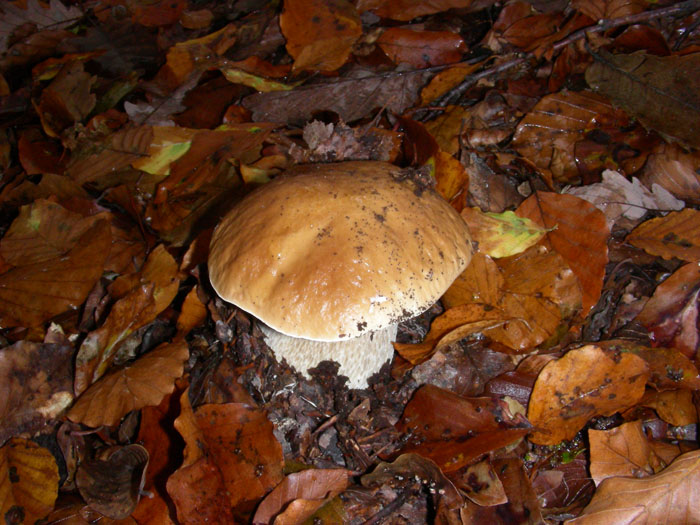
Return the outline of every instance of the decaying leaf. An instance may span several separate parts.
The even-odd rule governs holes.
[[[14,438],[0,448],[0,503],[0,513],[6,523],[33,523],[45,517],[52,509],[58,495],[59,473],[56,461],[50,451],[29,440]]]
[[[586,423],[589,419],[597,415],[608,416],[633,406],[642,398],[649,374],[647,364],[640,358],[631,354],[609,354],[597,346],[588,345],[570,351],[561,358],[546,365],[539,375],[532,392],[528,408],[528,419],[535,428],[530,438],[535,443],[552,445],[573,437]]]
[[[0,349],[0,417],[0,445],[13,435],[40,430],[51,419],[58,416],[72,402],[72,347],[65,344],[43,344],[26,341],[19,341],[13,345]]]
[[[80,466],[76,475],[76,483],[81,495],[92,508],[107,517],[118,520],[128,517],[134,510],[141,496],[141,491],[149,457],[147,450],[142,445],[132,444],[124,447],[116,447],[103,451],[99,458],[84,462]]]
[[[580,517],[567,521],[572,524],[597,524],[612,520],[625,523],[692,523],[700,521],[700,494],[696,489],[700,480],[700,451],[692,451],[679,456],[668,468],[653,476],[641,479],[626,477],[614,477],[606,479],[601,483],[592,500],[584,510]]]
[[[662,134],[687,146],[696,147],[700,146],[700,129],[697,124],[700,119],[700,106],[697,102],[700,98],[700,62],[697,55],[693,53],[682,56],[657,57],[641,51],[633,54],[611,54],[601,50],[596,59],[586,72],[586,80],[594,89],[603,93],[638,119],[646,126]]]
[[[182,340],[170,344],[166,343],[139,358],[132,364],[114,371],[103,377],[84,392],[67,415],[72,421],[79,422],[92,427],[98,427],[102,425],[115,425],[129,412],[147,406],[158,405],[164,396],[174,391],[174,380],[182,375],[184,362],[189,355],[187,344]]]

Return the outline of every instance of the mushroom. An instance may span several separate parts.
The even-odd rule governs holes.
[[[368,378],[392,357],[398,322],[416,316],[432,306],[468,264],[472,255],[469,229],[458,213],[431,188],[426,188],[406,171],[384,162],[361,161],[295,167],[245,197],[221,220],[212,237],[208,265],[211,284],[220,297],[260,319],[266,342],[279,360],[283,360],[308,378],[308,370],[326,359],[339,363],[339,374],[347,376],[349,388],[366,388]]]

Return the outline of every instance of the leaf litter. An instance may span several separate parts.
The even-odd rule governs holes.
[[[492,523],[697,521],[698,325],[698,157],[697,3],[571,2],[567,8],[534,3],[357,1],[263,3],[167,2],[105,6],[28,0],[0,6],[0,171],[0,374],[4,400],[0,412],[0,464],[4,489],[0,512],[7,523],[117,521],[125,523]],[[243,196],[298,163],[377,159],[424,170],[444,198],[469,222],[478,253],[436,306],[400,325],[394,358],[363,390],[348,390],[334,363],[321,363],[307,379],[273,357],[254,318],[217,298],[206,274],[207,245],[216,222]]]

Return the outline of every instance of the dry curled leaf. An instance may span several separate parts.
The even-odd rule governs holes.
[[[101,379],[84,392],[67,415],[72,421],[79,422],[91,427],[98,427],[102,425],[115,425],[129,412],[147,406],[158,405],[164,396],[173,391],[175,379],[182,375],[184,364],[189,355],[187,343],[182,340],[174,343],[166,343],[144,355],[130,365],[112,372]]]
[[[595,345],[587,345],[570,351],[561,358],[546,365],[540,373],[535,383],[528,406],[528,419],[536,429],[529,438],[535,443],[552,445],[573,437],[593,417],[599,415],[609,416],[635,405],[642,397],[649,374],[647,366],[643,359],[628,353],[609,353]]]

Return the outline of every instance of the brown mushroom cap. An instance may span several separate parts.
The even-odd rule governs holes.
[[[422,312],[434,303],[468,264],[472,253],[468,228],[457,212],[433,190],[420,188],[413,180],[403,177],[402,170],[390,164],[378,162],[346,162],[298,167],[253,192],[231,210],[214,232],[210,248],[209,273],[212,286],[221,297],[253,315],[274,329],[286,335],[320,341],[338,341],[373,332]]]

